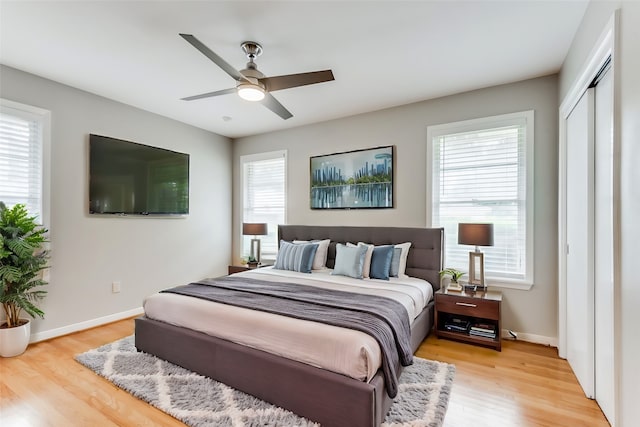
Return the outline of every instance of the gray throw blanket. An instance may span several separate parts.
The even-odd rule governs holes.
[[[412,353],[410,343],[410,325],[407,311],[403,305],[389,298],[314,287],[290,283],[274,282],[230,276],[214,279],[208,279],[162,291],[210,300],[220,303],[246,308],[353,329],[367,333],[379,343],[382,353],[382,365],[388,395],[393,398],[397,393],[397,378],[396,371],[399,362],[404,366],[412,365]]]

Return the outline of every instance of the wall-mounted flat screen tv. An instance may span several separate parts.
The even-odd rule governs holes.
[[[89,134],[90,152],[89,171],[90,175],[89,194],[89,210],[91,214],[150,215],[185,215],[189,213],[189,155],[168,150],[99,135]]]

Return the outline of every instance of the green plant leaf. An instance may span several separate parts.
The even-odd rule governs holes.
[[[33,317],[43,317],[45,313],[35,304],[44,298],[47,292],[40,288],[47,283],[40,278],[40,271],[46,268],[49,256],[49,252],[44,250],[43,246],[46,241],[46,229],[38,225],[35,217],[29,215],[25,206],[20,203],[8,209],[0,200],[0,301],[5,311],[9,324],[16,324],[17,320],[15,316],[19,317],[21,309]]]

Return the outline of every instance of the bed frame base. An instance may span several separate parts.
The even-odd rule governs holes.
[[[369,384],[299,362],[287,359],[201,333],[143,317],[135,320],[136,326],[135,344],[138,350],[155,355],[185,368],[216,380],[278,406],[283,407],[301,416],[318,422],[325,426],[379,426],[392,403],[385,390],[383,377],[379,371]]]
[[[298,415],[320,423],[325,427],[363,427],[380,426],[393,402],[386,392],[383,375],[380,369],[369,383],[360,381],[316,367],[244,346],[199,332],[156,321],[143,316],[135,320],[135,344],[137,349],[221,382],[280,407],[286,408]],[[428,319],[433,319],[433,303],[415,321],[422,327],[412,335],[412,345],[414,352],[432,327]]]

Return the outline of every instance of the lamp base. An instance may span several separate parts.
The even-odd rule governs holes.
[[[469,252],[469,285],[474,285],[479,286],[486,289],[485,283],[484,270],[484,254],[478,250],[476,251]]]
[[[465,284],[464,287],[464,291],[467,292],[473,293],[478,292],[487,292],[488,290],[487,286],[475,285],[469,284]]]
[[[250,255],[258,262],[256,263],[260,263],[261,259],[261,250],[260,243],[261,245],[260,239],[259,239],[255,237],[251,240],[251,248]]]

